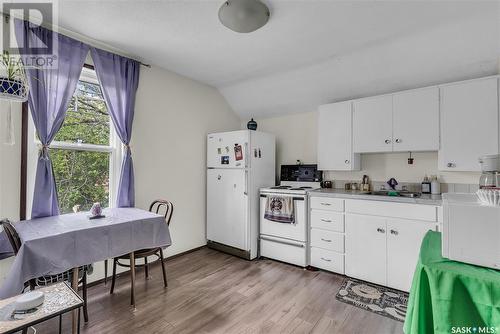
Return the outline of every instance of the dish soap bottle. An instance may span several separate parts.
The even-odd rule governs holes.
[[[431,183],[426,175],[423,180],[421,184],[421,192],[424,194],[431,194]]]
[[[434,176],[431,176],[431,194],[436,195],[440,194],[441,193],[440,188],[440,181],[439,183],[438,178],[436,175],[432,175]]]

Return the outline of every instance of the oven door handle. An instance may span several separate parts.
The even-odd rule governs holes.
[[[304,201],[304,198],[302,197],[293,197],[294,202],[295,200],[300,201]],[[265,198],[269,195],[264,194],[260,194],[260,197]],[[270,194],[270,196],[274,196],[272,195]],[[281,195],[276,195],[279,196]]]
[[[305,246],[303,243],[291,241],[292,240],[286,240],[272,237],[268,236],[261,235],[259,239],[264,240],[279,243],[283,244],[297,247],[302,248],[306,247]]]

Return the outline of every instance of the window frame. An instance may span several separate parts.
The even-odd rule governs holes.
[[[115,130],[112,120],[110,115],[109,125],[110,129],[109,145],[102,145],[83,143],[76,143],[57,141],[52,141],[48,149],[59,149],[77,151],[84,151],[109,153],[109,208],[115,207],[118,186],[121,170],[121,164],[123,156],[123,146]],[[27,191],[26,216],[29,220],[31,214],[35,179],[37,164],[39,150],[43,147],[36,135],[36,131],[30,111],[29,114],[28,128],[27,177]],[[78,81],[84,81],[96,84],[99,84],[95,71],[92,67],[85,65],[82,70]]]

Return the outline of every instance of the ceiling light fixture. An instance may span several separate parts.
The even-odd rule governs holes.
[[[252,32],[262,27],[268,22],[270,15],[269,9],[265,4],[258,0],[228,0],[220,7],[218,15],[221,23],[228,28],[236,32],[243,33],[247,33]]]

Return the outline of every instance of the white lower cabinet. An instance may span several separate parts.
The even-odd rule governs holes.
[[[387,269],[386,252],[386,219],[381,217],[367,216],[363,215],[347,214],[345,221],[345,229],[346,233],[345,240],[346,251],[345,264],[345,271],[346,275],[386,286],[386,273]]]
[[[439,207],[430,205],[347,199],[334,205],[327,205],[321,206],[321,203],[328,203],[341,200],[337,198],[312,197],[311,203],[317,203],[311,206],[310,215],[310,265],[319,268],[378,284],[409,292],[418,259],[422,239],[428,230],[437,230],[439,222]]]
[[[437,222],[423,221],[353,214],[346,213],[345,225],[345,271],[346,275],[401,290],[406,291],[410,290],[413,275],[417,263],[422,240],[427,231],[437,229]]]
[[[436,223],[429,223],[420,221],[416,221],[395,219],[387,219],[387,285],[394,288],[405,291],[410,291],[412,279],[417,263],[422,240],[428,230],[436,230]]]

